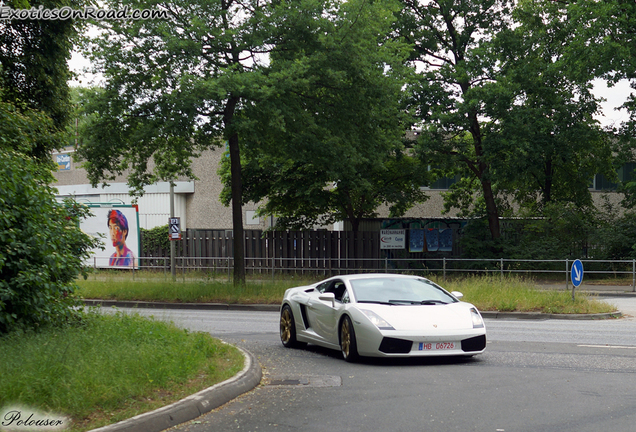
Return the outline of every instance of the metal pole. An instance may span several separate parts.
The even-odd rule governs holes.
[[[636,292],[636,259],[633,259],[632,262],[632,274],[633,278],[632,285],[632,291],[635,292]]]
[[[503,258],[500,258],[500,277],[502,281],[503,279],[503,267],[504,265]]]
[[[176,253],[175,240],[170,239],[170,259],[171,273],[173,282],[177,281],[176,280],[176,264],[175,259]],[[171,180],[170,185],[170,217],[173,218],[175,217],[174,200],[174,184]],[[171,235],[170,232],[167,234]]]
[[[569,259],[566,258],[565,262],[566,266],[565,265],[565,270],[566,288],[565,286],[566,292],[569,288],[569,279],[568,275],[569,263]]]
[[[446,259],[447,258],[443,257],[443,280],[445,284],[446,282]]]

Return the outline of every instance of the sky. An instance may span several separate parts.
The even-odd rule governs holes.
[[[594,94],[608,100],[602,104],[603,115],[597,118],[603,126],[610,126],[614,125],[618,126],[622,122],[628,120],[629,116],[626,110],[615,110],[625,102],[630,94],[636,91],[629,86],[629,81],[623,80],[618,83],[613,87],[609,88],[603,80],[596,80],[594,83]]]

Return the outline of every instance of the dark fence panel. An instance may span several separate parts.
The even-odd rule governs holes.
[[[384,250],[380,248],[380,231],[329,231],[325,230],[309,231],[278,231],[244,230],[246,269],[255,272],[268,272],[273,268],[283,272],[312,271],[334,271],[353,273],[357,271],[391,270],[428,267],[422,264],[423,257],[432,259],[430,267],[440,266],[438,259],[454,256],[454,252],[410,252],[408,244],[405,250]],[[184,232],[181,240],[175,241],[176,256],[180,258],[180,264],[190,268],[226,268],[233,263],[233,232],[229,230],[211,230],[189,229]],[[161,265],[170,254],[170,250],[144,250],[141,255],[148,259],[147,264],[154,265],[153,258],[157,261],[155,265]],[[410,263],[409,260],[416,260],[417,264]]]

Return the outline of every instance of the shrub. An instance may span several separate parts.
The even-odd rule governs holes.
[[[77,303],[74,294],[76,287],[75,280],[80,273],[84,272],[83,263],[95,241],[79,229],[79,220],[87,215],[89,210],[72,201],[67,201],[63,204],[56,201],[53,188],[47,185],[51,174],[33,159],[22,153],[0,147],[0,158],[3,162],[0,171],[0,183],[2,187],[0,195],[0,334],[17,329],[37,328],[47,324],[59,324],[76,317],[78,313],[74,307]]]

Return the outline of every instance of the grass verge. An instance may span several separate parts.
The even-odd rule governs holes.
[[[180,278],[175,282],[167,280],[159,275],[138,276],[133,281],[129,274],[108,274],[97,279],[78,280],[80,288],[78,294],[89,299],[151,301],[166,302],[201,303],[205,302],[235,304],[279,304],[286,289],[294,286],[298,286],[315,282],[320,279],[303,279],[291,278],[276,280],[258,280],[248,281],[244,286],[235,286],[227,281],[187,279],[184,283]]]
[[[244,359],[240,351],[205,334],[181,329],[171,324],[126,314],[104,315],[90,312],[82,325],[60,329],[46,329],[37,333],[14,333],[0,338],[0,406],[19,405],[67,416],[72,420],[70,431],[83,431],[109,424],[161,407],[234,376],[243,368]]]
[[[236,287],[227,281],[191,279],[179,279],[176,283],[152,273],[143,274],[132,281],[129,273],[106,273],[97,278],[79,281],[80,289],[79,294],[85,298],[100,299],[195,303],[200,302],[239,304],[279,304],[286,289],[291,287],[305,285],[318,281],[322,277],[310,278],[283,278],[276,280],[256,280],[248,281],[245,286]],[[537,289],[537,284],[528,279],[512,276],[503,278],[490,276],[477,276],[460,279],[455,279],[445,282],[431,278],[450,291],[461,291],[464,295],[464,300],[473,304],[481,311],[502,311],[537,312],[556,314],[589,314],[614,312],[613,306],[581,293],[577,293],[574,302],[570,291],[560,290],[549,291]]]
[[[464,294],[464,301],[472,303],[481,311],[520,312],[537,312],[553,314],[589,314],[610,313],[615,311],[614,307],[589,295],[577,293],[573,302],[571,291],[559,290],[539,290],[532,281],[514,277],[505,278],[502,280],[498,277],[477,277],[447,282],[444,286],[448,291],[458,291]]]

